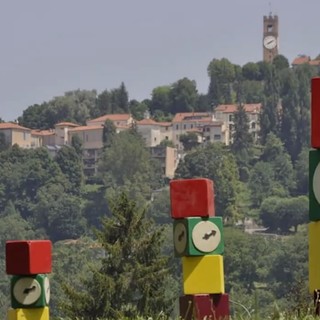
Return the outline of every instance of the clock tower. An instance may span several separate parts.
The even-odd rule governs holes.
[[[276,15],[273,16],[270,12],[269,16],[264,16],[263,21],[263,60],[267,62],[272,62],[272,61],[277,54],[278,56],[279,44],[279,38],[278,29],[279,23],[278,16]]]

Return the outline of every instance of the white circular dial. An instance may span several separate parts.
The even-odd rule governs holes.
[[[317,166],[313,176],[313,191],[316,199],[320,204],[320,162]]]
[[[50,285],[49,278],[47,277],[45,277],[44,282],[44,292],[46,304],[48,305],[50,301]]]
[[[178,223],[175,225],[174,234],[174,243],[177,253],[181,254],[185,250],[187,243],[187,231],[185,225],[182,223]]]
[[[36,279],[27,277],[26,277],[16,280],[18,281],[14,284],[13,293],[13,294],[16,300],[21,304],[26,305],[30,305],[34,303],[40,298],[41,292],[41,287],[39,283]]]
[[[272,49],[276,47],[277,43],[277,39],[273,36],[269,35],[271,36],[266,36],[264,39],[263,43],[266,49]]]
[[[192,240],[194,245],[199,251],[206,252],[206,253],[214,251],[218,246],[221,240],[221,233],[219,229],[215,224],[210,221],[202,221],[197,224],[194,228],[192,232]]]

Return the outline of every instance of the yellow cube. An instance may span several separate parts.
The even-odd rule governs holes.
[[[8,312],[7,320],[49,320],[49,310],[48,306],[43,308],[33,308],[27,309],[23,308],[13,309],[9,309]]]
[[[183,278],[184,284],[183,282],[184,293],[185,295],[190,294],[219,294],[225,292],[224,282],[224,278],[223,259],[222,255],[208,255],[204,256],[182,257]]]
[[[310,222],[309,225],[309,290],[311,294],[316,289],[320,289],[320,221],[316,221],[318,222]]]

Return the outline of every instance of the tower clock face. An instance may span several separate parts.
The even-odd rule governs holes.
[[[276,47],[277,43],[277,40],[274,36],[270,35],[265,37],[263,43],[265,48],[269,50],[270,50]]]
[[[210,221],[202,221],[197,224],[194,228],[192,232],[192,240],[194,245],[199,251],[207,253],[213,251],[217,248],[221,241],[221,234],[220,230],[217,225]]]
[[[187,231],[186,226],[182,223],[178,223],[175,225],[174,234],[174,245],[176,250],[178,254],[182,254],[185,249],[187,245]]]
[[[13,294],[15,298],[20,304],[25,305],[30,305],[34,303],[40,298],[41,294],[41,288],[40,284],[36,279],[28,277],[23,277],[18,280],[15,284],[13,290]]]

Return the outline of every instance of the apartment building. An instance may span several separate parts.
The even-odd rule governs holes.
[[[119,130],[124,130],[129,128],[134,122],[134,120],[131,114],[109,114],[93,119],[87,121],[87,126],[99,126],[97,125],[103,126],[107,120],[111,120],[114,124]]]
[[[36,136],[32,136],[31,131],[31,129],[27,128],[26,128],[15,123],[7,122],[3,123],[0,123],[0,132],[4,135],[6,143],[12,147],[15,143],[16,144],[23,148],[32,148],[39,147],[40,145],[40,141]]]
[[[210,143],[220,142],[226,145],[229,145],[230,141],[229,129],[227,125],[222,121],[211,121],[213,122],[209,124],[205,124],[203,127],[203,138],[204,142],[212,142]]]
[[[219,131],[221,139],[224,137],[229,137],[224,133],[223,122],[217,122],[214,116],[214,114],[206,112],[194,112],[190,113],[177,113],[172,121],[172,139],[176,148],[180,151],[184,148],[180,142],[180,136],[189,132],[193,132],[197,133],[199,138],[199,142],[203,142],[203,127],[210,125],[215,125],[216,130],[215,131],[217,135]],[[222,140],[220,141],[227,144],[227,141]]]
[[[157,122],[151,119],[147,118],[136,122],[137,131],[141,134],[145,141],[147,147],[154,147],[158,145],[164,140],[172,140],[172,124],[168,122]]]
[[[93,125],[89,126],[79,126],[68,130],[68,144],[71,145],[73,137],[77,136],[82,142],[83,154],[83,158],[84,172],[86,176],[94,176],[97,172],[97,164],[101,154],[103,146],[103,125]]]
[[[222,105],[219,105],[215,108],[214,113],[216,119],[221,121],[225,123],[229,130],[229,137],[230,143],[232,140],[232,136],[234,132],[234,116],[238,108],[236,104],[226,104]],[[259,118],[261,111],[262,106],[261,102],[256,104],[244,104],[244,109],[248,117],[249,121],[249,132],[252,133],[254,140],[257,140],[260,129],[259,122]]]

